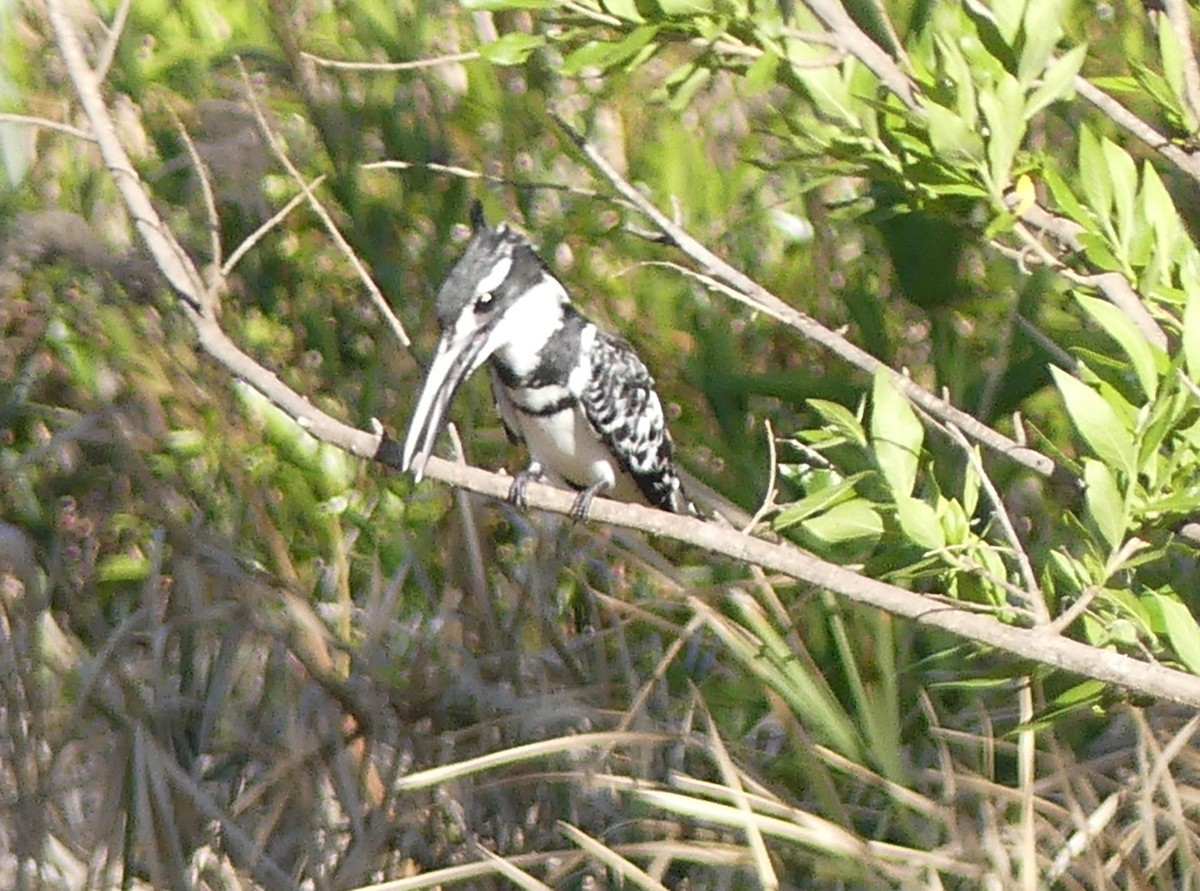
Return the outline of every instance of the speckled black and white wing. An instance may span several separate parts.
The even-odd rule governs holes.
[[[678,513],[695,514],[695,509],[684,494],[674,463],[674,446],[666,426],[662,405],[653,388],[654,382],[647,369],[627,342],[597,329],[591,352],[591,371],[587,384],[580,397],[580,403],[588,420],[652,506]]]

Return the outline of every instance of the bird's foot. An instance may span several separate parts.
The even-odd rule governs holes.
[[[534,463],[515,475],[507,495],[507,500],[516,507],[523,510],[527,508],[526,488],[530,482],[545,482],[544,469],[538,463]]]
[[[587,519],[592,502],[596,495],[608,488],[607,481],[600,481],[579,492],[569,512],[569,516],[576,522],[581,522]]]

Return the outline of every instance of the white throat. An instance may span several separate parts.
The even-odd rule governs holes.
[[[533,373],[541,361],[541,352],[546,343],[559,331],[563,323],[563,307],[569,298],[560,283],[550,276],[544,276],[539,282],[512,304],[494,328],[490,340],[500,344],[495,355],[518,376],[523,377]]]

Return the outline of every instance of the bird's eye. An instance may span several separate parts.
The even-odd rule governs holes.
[[[486,311],[490,307],[494,300],[494,292],[490,291],[485,291],[477,295],[474,306],[476,312]]]

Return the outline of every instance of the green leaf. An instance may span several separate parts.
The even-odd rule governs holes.
[[[1192,274],[1184,273],[1183,280],[1187,297],[1183,318],[1182,346],[1189,377],[1195,383],[1200,383],[1200,281],[1196,281]]]
[[[618,42],[591,41],[568,55],[563,61],[559,71],[566,76],[574,76],[584,68],[595,67],[606,69],[622,63],[636,55],[657,36],[660,27],[656,25],[646,25],[634,29],[625,38]]]
[[[809,495],[804,498],[785,507],[774,520],[773,526],[777,531],[781,531],[854,497],[854,487],[860,480],[869,475],[869,471],[863,471]]]
[[[1079,161],[1079,173],[1082,186],[1089,206],[1101,222],[1111,227],[1110,219],[1113,196],[1113,188],[1100,142],[1086,125],[1080,128]]]
[[[1110,246],[1110,238],[1106,235],[1098,235],[1091,232],[1082,232],[1078,237],[1084,252],[1090,262],[1101,269],[1116,271],[1121,271],[1125,269],[1125,264],[1115,256]],[[1111,228],[1111,219],[1106,219],[1104,223]]]
[[[135,557],[125,554],[113,554],[101,559],[96,566],[95,574],[97,581],[102,583],[125,582],[140,582],[146,580],[150,573],[150,561],[144,557]]]
[[[1159,373],[1154,348],[1123,312],[1110,302],[1076,293],[1075,298],[1081,306],[1118,344],[1129,358],[1143,391],[1150,400],[1154,400],[1158,391]]]
[[[479,51],[482,58],[496,65],[507,66],[523,64],[534,51],[545,44],[544,35],[529,34],[522,32],[509,32],[493,42],[480,47]]]
[[[896,509],[901,528],[908,538],[927,550],[939,550],[945,547],[945,535],[936,512],[929,504],[907,495],[898,495],[896,499]]]
[[[1200,674],[1200,631],[1195,618],[1185,605],[1174,598],[1152,592],[1146,596],[1149,600],[1148,605],[1161,616],[1162,629],[1179,659],[1188,670],[1195,674]]]
[[[1135,163],[1128,153],[1105,137],[1101,144],[1101,149],[1107,171],[1113,186],[1113,196],[1116,208],[1117,222],[1117,231],[1122,249],[1123,260],[1128,258],[1128,247],[1134,233],[1134,210],[1137,191],[1137,172]]]
[[[1023,45],[1019,62],[1018,75],[1021,85],[1029,86],[1045,70],[1047,62],[1063,32],[1062,25],[1066,0],[1032,0],[1026,7],[1022,26]]]
[[[876,462],[896,497],[911,495],[915,484],[924,431],[908,400],[895,386],[887,370],[882,368],[875,373],[872,401],[871,426],[871,439]]]
[[[877,539],[883,534],[883,520],[870,502],[860,498],[840,504],[825,512],[804,522],[803,527],[807,533],[830,545],[863,539]]]
[[[637,0],[602,0],[601,5],[608,13],[624,20],[641,23],[645,21],[637,6]]]
[[[998,30],[1005,42],[1010,46],[1015,45],[1026,8],[1027,0],[995,0],[989,5]],[[1033,0],[1034,4],[1041,0]]]
[[[1165,18],[1160,18],[1158,30],[1159,47],[1164,77],[1176,101],[1176,108],[1184,113],[1188,131],[1195,131],[1197,123],[1185,98],[1185,86],[1183,53],[1174,29],[1166,22]]]
[[[1155,249],[1161,261],[1165,264],[1170,264],[1177,246],[1184,237],[1177,209],[1152,163],[1147,159],[1143,164],[1142,172],[1141,207],[1144,220],[1153,228],[1155,240]]]
[[[984,144],[975,127],[969,124],[954,112],[931,101],[925,108],[931,142],[937,154],[954,163],[980,163],[985,155]]]
[[[1078,432],[1097,457],[1113,468],[1132,476],[1135,472],[1136,451],[1131,435],[1117,413],[1101,395],[1057,366],[1051,366],[1051,373],[1062,396],[1065,408]]]
[[[1006,73],[994,90],[980,90],[979,105],[987,121],[989,132],[987,152],[992,188],[998,193],[1002,193],[1009,185],[1014,158],[1025,133],[1023,90],[1015,77]]]
[[[671,90],[668,106],[672,111],[679,112],[687,108],[697,91],[709,82],[713,73],[711,69],[705,66],[696,65],[676,89]]]
[[[935,35],[935,45],[941,59],[944,75],[950,78],[954,85],[955,102],[958,119],[974,133],[978,128],[978,116],[979,112],[975,87],[975,80],[976,73],[966,59],[957,40],[945,33],[940,32]],[[980,144],[982,148],[982,138]]]
[[[968,519],[974,516],[977,508],[981,486],[981,478],[974,463],[967,461],[963,474],[962,496],[961,500],[964,513]],[[979,445],[972,445],[971,448],[980,466],[984,466]]]
[[[1086,680],[1069,688],[1054,698],[1048,706],[1036,714],[1031,722],[1017,729],[1038,729],[1052,726],[1062,718],[1086,708],[1090,709],[1098,706],[1102,703],[1107,686],[1104,682],[1096,680]]]
[[[774,86],[777,81],[777,73],[780,59],[774,52],[766,51],[748,67],[742,79],[743,93],[747,96],[754,96],[761,93]]]
[[[1118,549],[1123,542],[1127,526],[1127,519],[1124,501],[1118,488],[1116,480],[1107,465],[1093,459],[1084,459],[1085,500],[1088,513],[1096,526],[1103,536],[1111,551]]]
[[[806,404],[820,415],[825,424],[833,428],[849,441],[865,449],[868,443],[866,434],[859,419],[845,407],[837,403],[819,399],[808,399]]]
[[[1095,218],[1079,200],[1074,191],[1066,182],[1056,168],[1050,163],[1045,163],[1042,167],[1041,174],[1043,179],[1048,187],[1055,202],[1067,216],[1087,229],[1091,233],[1097,232]]]
[[[713,11],[715,4],[715,0],[657,0],[657,4],[666,16],[691,16],[702,15]]]
[[[1068,97],[1073,93],[1075,77],[1078,73],[1086,56],[1088,48],[1085,43],[1073,48],[1056,60],[1047,68],[1039,86],[1027,99],[1024,112],[1026,121],[1048,106],[1057,101]]]

